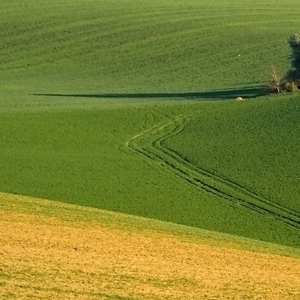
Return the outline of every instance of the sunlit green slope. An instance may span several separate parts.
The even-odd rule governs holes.
[[[240,122],[247,114],[246,105],[238,106],[229,101],[240,95],[248,98],[262,96],[262,88],[271,64],[275,64],[280,72],[288,67],[287,37],[300,27],[300,3],[290,0],[280,3],[276,0],[247,2],[233,1],[128,1],[107,0],[44,1],[40,3],[32,0],[18,1],[2,1],[0,13],[1,36],[0,51],[0,187],[1,191],[45,198],[101,208],[250,237],[271,242],[299,246],[299,230],[293,216],[292,225],[277,219],[278,214],[262,214],[243,205],[238,201],[229,202],[221,195],[199,186],[193,187],[181,173],[189,170],[180,159],[176,162],[167,152],[169,148],[201,167],[204,152],[225,143],[226,135],[219,131],[214,135],[218,125],[213,116],[220,114],[221,122],[232,122],[241,106]],[[251,169],[252,182],[248,181],[248,173],[241,174],[238,180],[230,173],[224,160],[229,164],[233,161],[216,151],[215,157],[205,159],[206,168],[223,176],[269,198],[259,183],[261,177]],[[199,144],[194,141],[200,127],[212,139],[201,145],[203,152],[198,152]],[[281,196],[299,192],[296,185],[291,189],[285,186],[288,191],[270,199],[283,205],[287,203]],[[255,108],[269,112],[269,104],[263,102]],[[274,177],[273,172],[283,168],[274,168],[264,174]],[[294,168],[293,182],[297,182],[297,163]],[[298,210],[298,206],[287,205],[289,209]],[[256,154],[253,165],[260,164]],[[252,146],[251,135],[246,143]],[[192,154],[185,152],[190,145]],[[282,133],[276,129],[272,134]],[[278,104],[273,110],[282,108]],[[285,163],[282,155],[281,166]],[[292,136],[287,143],[292,144]],[[276,185],[280,179],[271,183]]]
[[[279,71],[284,70],[287,65],[288,48],[286,42],[288,36],[298,30],[300,26],[299,16],[300,4],[295,0],[279,1],[275,0],[267,1],[197,1],[193,0],[183,1],[131,1],[85,0],[63,1],[58,0],[38,2],[34,0],[18,1],[1,1],[1,36],[0,55],[1,87],[7,89],[21,88],[31,93],[72,92],[76,93],[97,92],[133,92],[137,91],[150,92],[187,92],[237,86],[259,84],[265,80],[271,64],[275,64]]]

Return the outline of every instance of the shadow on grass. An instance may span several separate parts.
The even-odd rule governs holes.
[[[245,87],[234,89],[216,90],[201,92],[172,93],[109,93],[73,94],[33,94],[36,96],[62,97],[73,97],[92,98],[115,99],[196,99],[211,99],[217,100],[224,99],[234,99],[238,97],[241,97],[245,99],[250,98],[254,98],[266,95],[265,88],[262,86],[256,86],[254,87]]]

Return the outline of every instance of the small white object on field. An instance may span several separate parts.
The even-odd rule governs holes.
[[[241,97],[237,97],[236,100],[238,101],[242,101],[245,100]]]
[[[242,55],[238,54],[239,57]]]

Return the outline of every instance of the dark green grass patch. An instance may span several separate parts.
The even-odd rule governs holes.
[[[299,95],[293,97],[287,96],[278,99],[270,98],[265,100],[234,103],[223,105],[219,104],[209,110],[199,110],[194,116],[193,120],[178,134],[167,139],[164,144],[168,148],[174,151],[190,163],[199,167],[238,185],[246,188],[253,193],[281,206],[285,207],[299,217],[295,217],[299,225],[300,217],[300,185],[299,180],[300,176],[299,153],[300,142],[299,135],[300,124],[299,117],[300,108]]]
[[[247,209],[236,203],[232,203],[205,191],[195,189],[171,171],[152,160],[126,147],[126,142],[134,136],[168,119],[183,113],[191,113],[197,109],[212,113],[221,105],[204,104],[172,107],[167,106],[154,109],[148,108],[132,108],[49,113],[13,113],[2,115],[0,123],[1,151],[0,190],[7,192],[57,200],[132,214],[223,232],[235,234],[272,242],[295,246],[299,241],[299,230],[270,218]],[[231,106],[229,101],[223,108],[230,111]],[[182,135],[177,136],[182,140]]]

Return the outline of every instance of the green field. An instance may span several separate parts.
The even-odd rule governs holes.
[[[183,1],[115,0],[33,1],[2,1],[0,13],[1,36],[0,53],[0,191],[89,206],[232,234],[300,248],[300,184],[299,95],[266,96],[263,88],[273,63],[281,74],[289,67],[287,38],[300,28],[300,4],[297,0],[245,1]],[[247,101],[241,102],[234,101],[237,96],[243,96]]]

